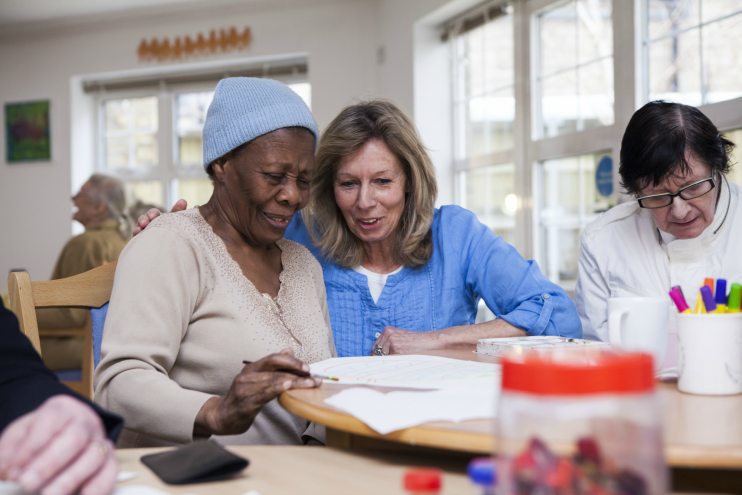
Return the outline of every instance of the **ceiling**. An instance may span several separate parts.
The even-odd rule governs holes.
[[[253,2],[255,0],[0,0],[0,25],[8,25],[48,21],[90,16],[120,13],[128,13],[155,8],[180,7],[205,7],[216,4],[222,5],[226,3],[236,4]]]

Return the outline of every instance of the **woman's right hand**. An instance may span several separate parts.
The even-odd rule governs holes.
[[[144,230],[149,223],[161,215],[161,212],[155,208],[151,208],[145,215],[142,215],[137,219],[137,223],[132,233],[132,237],[136,236]],[[181,198],[175,203],[170,212],[173,213],[187,209],[187,202]]]
[[[322,378],[304,378],[277,370],[284,369],[294,369],[309,372],[309,366],[294,357],[293,350],[289,348],[245,366],[235,378],[226,396],[211,398],[203,405],[196,418],[194,426],[194,436],[225,435],[233,435],[243,433],[249,428],[262,407],[286,390],[292,389],[315,388],[322,384]]]

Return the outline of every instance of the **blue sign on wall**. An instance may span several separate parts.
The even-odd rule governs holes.
[[[611,156],[604,156],[599,162],[598,166],[595,173],[596,186],[600,195],[606,197],[610,196],[613,191],[613,162]]]

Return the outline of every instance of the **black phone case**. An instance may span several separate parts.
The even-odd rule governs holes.
[[[210,441],[198,441],[167,452],[142,456],[141,461],[166,483],[174,485],[196,483],[219,480],[226,478],[241,471],[248,466],[249,461],[230,452],[214,442]]]

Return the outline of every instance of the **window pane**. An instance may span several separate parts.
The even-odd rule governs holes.
[[[492,92],[512,85],[514,80],[514,70],[513,45],[514,41],[512,15],[503,15],[485,24],[482,28],[484,32],[484,92]]]
[[[702,9],[702,21],[705,22],[711,21],[730,14],[736,12],[742,11],[742,0],[703,0]]]
[[[157,141],[157,136],[153,134],[142,134],[133,136],[134,148],[134,165],[141,165],[152,166],[157,164],[157,156],[158,152]]]
[[[600,213],[611,207],[613,202],[612,179],[612,160],[609,151],[546,161],[541,164],[541,175],[542,191],[540,217],[543,266],[546,274],[553,281],[569,287],[575,283],[577,271],[577,259],[579,252],[579,236],[582,229]]]
[[[189,208],[203,205],[208,202],[212,195],[213,191],[213,185],[210,179],[206,178],[202,179],[176,179],[172,181],[172,193],[173,201],[180,199],[186,199]]]
[[[579,112],[577,100],[577,69],[572,69],[544,79],[541,84],[542,94],[541,108],[542,112],[543,137],[551,137],[576,131]]]
[[[648,95],[650,100],[663,99],[696,106],[728,100],[742,96],[742,40],[738,34],[742,28],[742,0],[646,0],[648,21],[645,42],[648,46]]]
[[[106,165],[108,169],[126,168],[129,163],[129,140],[128,136],[111,136],[105,138],[105,155]]]
[[[504,240],[510,244],[514,243],[515,216],[517,208],[517,198],[515,194],[515,168],[513,164],[506,164],[473,169],[462,172],[466,187],[465,207],[475,213],[480,221],[491,229],[497,235],[502,236]]]
[[[157,180],[149,180],[147,181],[126,181],[125,185],[127,196],[127,204],[133,205],[139,201],[148,205],[153,205],[161,209],[160,205],[164,205],[164,199],[162,182]]]
[[[739,36],[742,31],[742,15],[737,15],[703,28],[703,54],[706,97],[705,103],[712,103],[736,98],[742,95],[742,43]]]
[[[468,123],[469,135],[468,144],[466,152],[468,156],[475,156],[513,148],[513,124],[515,113],[515,102],[513,94],[513,87],[503,90],[480,97],[472,98],[469,103]]]
[[[154,97],[131,98],[103,101],[104,129],[102,142],[104,167],[109,170],[122,169],[133,169],[158,166],[158,158],[157,134],[158,129],[158,98]]]
[[[665,99],[690,105],[699,105],[703,102],[701,97],[700,46],[700,29],[692,29],[692,30],[651,44],[649,50],[649,100]]]
[[[454,113],[456,158],[461,159],[513,149],[513,124],[515,113],[515,104],[513,96],[514,72],[513,20],[512,7],[507,7],[503,13],[478,27],[456,36],[453,42],[455,56]]]
[[[541,137],[551,137],[605,125],[613,125],[614,118],[612,5],[610,0],[572,0],[540,15],[538,24],[540,43],[539,65],[537,75],[541,114]]]
[[[652,40],[678,30],[682,30],[691,27],[698,26],[700,22],[701,0],[646,0],[647,10],[647,16],[648,38]]]
[[[579,84],[577,104],[578,108],[578,122],[577,129],[582,130],[597,127],[610,125],[614,124],[614,113],[613,62],[612,58],[597,61],[579,68],[577,80]]]
[[[577,23],[575,2],[570,2],[565,5],[551,10],[540,16],[541,62],[541,74],[545,76],[556,71],[574,67],[578,64],[577,55]]]
[[[213,98],[213,91],[190,93],[179,94],[176,99],[176,113],[177,117],[176,130],[178,156],[175,161],[181,164],[196,165],[201,164],[203,159],[202,140],[203,126],[208,108]]]
[[[583,65],[599,58],[611,57],[613,52],[612,9],[611,0],[576,0],[576,11],[579,22],[577,24],[577,32],[578,62]]]
[[[106,131],[127,130],[130,125],[130,110],[129,112],[130,102],[127,98],[123,100],[112,100],[104,102],[105,122],[105,127]]]

